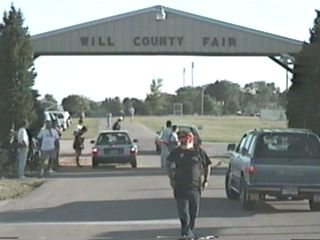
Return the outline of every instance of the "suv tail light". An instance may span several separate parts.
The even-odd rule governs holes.
[[[94,156],[98,155],[99,149],[95,147],[93,148],[92,149],[92,155]]]
[[[255,174],[257,171],[256,167],[252,166],[248,166],[250,167],[247,167],[246,171],[247,169],[247,173],[251,174]]]
[[[130,152],[131,155],[136,155],[137,151],[136,147],[131,147]]]

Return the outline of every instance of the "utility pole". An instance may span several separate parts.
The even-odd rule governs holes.
[[[183,87],[185,87],[185,70],[186,70],[184,66],[183,71]]]
[[[201,117],[203,115],[204,111],[204,91],[205,87],[203,85],[201,88]]]
[[[191,84],[192,88],[194,85],[193,82],[194,84],[193,78],[193,74],[194,62],[192,62],[191,65]]]

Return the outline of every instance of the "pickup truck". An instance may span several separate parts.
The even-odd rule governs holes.
[[[257,129],[251,130],[245,133],[238,144],[229,144],[228,148],[230,155],[230,160],[228,169],[226,173],[225,180],[226,195],[230,199],[239,199],[243,209],[252,209],[257,201],[265,201],[267,196],[275,197],[280,200],[297,200],[308,199],[311,211],[320,211],[320,139],[316,134],[306,129],[299,129],[289,128],[287,129]]]

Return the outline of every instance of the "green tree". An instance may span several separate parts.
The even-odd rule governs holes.
[[[135,115],[147,115],[147,112],[148,114],[146,103],[145,105],[144,101],[134,98],[131,99],[131,100],[133,108],[135,109]]]
[[[54,97],[52,94],[45,94],[44,96],[44,100],[50,102],[54,103],[58,103],[58,102]]]
[[[223,114],[234,114],[239,108],[240,110],[240,87],[239,85],[232,82],[226,80],[222,80],[222,81],[217,80],[214,84],[210,84],[206,89],[206,93],[208,94],[223,106]]]
[[[276,87],[274,83],[267,83],[264,81],[255,81],[244,86],[245,91],[242,95],[241,100],[241,110],[246,113],[249,114],[253,114],[259,112],[261,108],[271,107],[275,107],[280,105],[281,102],[280,97],[280,89]]]
[[[297,56],[294,66],[294,72],[292,80],[292,84],[289,89],[287,97],[288,101],[287,109],[288,125],[290,127],[308,128],[320,135],[320,93],[319,95],[320,89],[320,11],[316,10],[317,15],[314,21],[314,25],[312,29],[310,29],[310,43],[305,43],[301,51]]]
[[[72,115],[74,116],[81,113],[82,112],[88,113],[91,109],[90,108],[90,100],[87,98],[82,96],[76,95],[69,95],[69,96],[63,99],[62,101],[62,105],[65,111],[67,111]]]
[[[153,79],[150,86],[150,94],[148,94],[145,101],[147,105],[151,115],[160,115],[163,109],[163,103],[161,97],[162,92],[161,91],[163,79],[159,78],[157,79]]]
[[[3,142],[8,138],[10,129],[13,125],[16,129],[19,126],[22,119],[28,119],[31,124],[36,118],[36,114],[34,109],[35,97],[32,89],[36,75],[34,65],[34,54],[31,43],[31,37],[28,31],[28,28],[23,26],[24,20],[22,12],[11,5],[9,12],[4,11],[3,18],[3,23],[0,24],[0,87],[1,91],[0,98],[0,141]]]
[[[123,108],[123,106],[119,97],[114,97],[116,98],[107,98],[103,101],[102,105],[106,112],[111,112],[113,116],[118,116]]]
[[[185,114],[189,114],[200,113],[201,109],[201,99],[202,89],[189,86],[187,87],[180,88],[176,91],[177,95],[175,99],[175,102],[179,102],[183,103],[183,113]]]

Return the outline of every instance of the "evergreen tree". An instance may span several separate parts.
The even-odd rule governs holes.
[[[13,127],[18,128],[21,120],[23,119],[27,119],[32,123],[36,117],[34,109],[35,95],[31,89],[34,84],[34,79],[36,75],[33,63],[34,59],[33,50],[31,44],[31,38],[28,32],[28,28],[23,26],[24,20],[21,10],[17,11],[13,5],[11,5],[10,11],[3,14],[3,23],[0,23],[0,87],[1,91],[0,98],[0,142],[4,143],[8,138],[10,130]]]
[[[292,84],[289,90],[288,95],[287,114],[288,120],[288,127],[292,127],[307,128],[312,130],[318,134],[320,134],[320,65],[320,11],[316,11],[317,15],[316,19],[314,21],[314,25],[310,32],[310,44],[304,43],[302,51],[297,55],[294,67],[294,74],[292,80]]]

